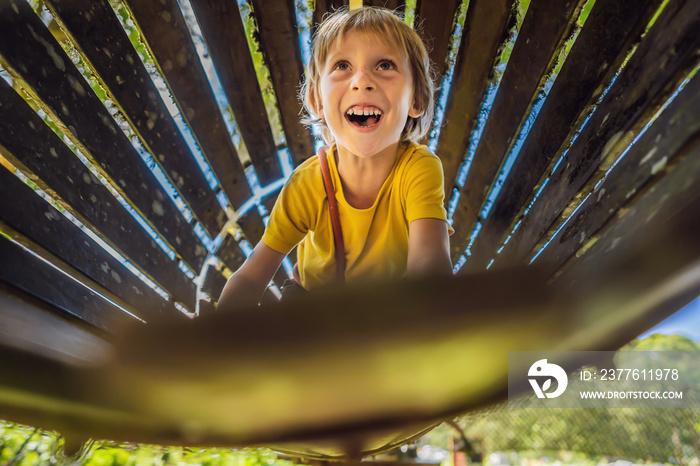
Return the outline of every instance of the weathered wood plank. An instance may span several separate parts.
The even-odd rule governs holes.
[[[69,220],[18,178],[5,169],[0,169],[0,198],[7,201],[0,203],[0,219],[22,234],[121,298],[135,309],[143,319],[149,320],[180,312],[173,307],[173,303],[163,299]]]
[[[0,223],[0,254],[3,259],[0,263],[0,282],[8,283],[35,296],[92,325],[107,331],[135,319],[112,303],[117,299],[111,296],[111,300],[106,299],[96,291],[100,287],[77,274],[69,274],[66,268],[61,268],[60,264],[51,263],[50,254],[42,254],[42,259],[5,236],[14,236],[9,228]]]
[[[697,181],[700,177],[700,139],[698,134],[681,149],[675,166],[666,168],[667,174],[651,187],[639,193],[626,205],[623,215],[614,222],[610,222],[599,234],[597,240],[578,258],[572,258],[563,271],[554,281],[554,285],[563,290],[578,290],[581,294],[598,292],[599,282],[588,280],[589,285],[581,290],[581,277],[596,277],[601,269],[607,270],[607,279],[617,276],[624,277],[625,283],[634,283],[639,292],[635,300],[640,306],[661,306],[666,301],[680,301],[673,309],[679,309],[685,304],[698,296],[697,268],[700,261],[700,185]],[[683,276],[687,277],[675,286],[668,287],[667,293],[654,292],[649,300],[643,294],[661,277]],[[611,270],[610,264],[616,264],[617,258],[625,255],[630,259]],[[645,254],[636,253],[641,247]],[[608,296],[614,296],[614,288]],[[650,237],[654,240],[649,248]]]
[[[554,231],[557,227],[554,223],[574,196],[587,183],[591,191],[604,172],[604,167],[599,167],[606,157],[619,155],[629,143],[632,136],[642,128],[669,95],[661,91],[680,83],[695,65],[693,57],[700,43],[700,36],[696,33],[700,26],[700,4],[691,1],[671,0],[639,45],[594,113],[570,149],[564,161],[552,175],[532,208],[495,262],[505,264],[521,262],[550,228]],[[598,169],[600,174],[592,179]]]
[[[555,156],[576,131],[575,123],[595,101],[602,90],[599,83],[609,81],[622,63],[632,43],[636,42],[662,0],[649,0],[642,3],[620,2],[616,0],[598,0],[592,9],[585,25],[575,42],[511,170],[512,175],[508,177],[487,219],[482,221],[482,230],[471,248],[472,253],[465,267],[471,270],[485,267],[496,254],[496,250],[504,241],[527,206],[526,202],[542,179]],[[590,66],[596,62],[601,66]]]
[[[57,193],[63,206],[86,225],[91,225],[105,241],[126,257],[163,288],[173,294],[174,298],[189,307],[194,301],[194,286],[137,222],[87,168],[14,90],[4,80],[0,80],[0,148],[2,155],[19,168],[47,193]]]
[[[416,13],[414,23],[414,27],[421,35],[428,48],[430,59],[437,75],[435,84],[437,89],[441,88],[446,72],[445,66],[453,32],[457,13],[461,2],[458,0],[446,0],[441,3],[441,10],[440,14],[436,14],[434,3],[428,0],[417,0]]]
[[[349,0],[315,0],[314,5],[313,17],[312,22],[311,28],[312,38],[315,31],[315,28],[322,22],[323,18],[326,13],[332,12],[344,6],[347,7],[349,4]]]
[[[506,39],[512,22],[511,11],[512,0],[471,0],[468,9],[452,80],[452,85],[446,106],[436,152],[443,162],[445,178],[445,191],[448,197],[456,183],[458,171],[464,159],[464,155],[484,97],[489,85],[489,77],[492,71],[497,51]],[[451,239],[456,239],[454,234]]]
[[[280,266],[276,272],[273,278],[273,281],[278,288],[281,288],[285,281],[289,279],[290,277],[288,276],[284,267]]]
[[[11,0],[0,4],[0,58],[12,74],[23,82],[23,87],[35,97],[67,135],[86,156],[91,158],[99,169],[114,182],[114,186],[182,258],[193,270],[199,270],[206,256],[206,250],[128,139],[45,26],[25,1]]]
[[[366,6],[383,7],[397,12],[403,14],[405,7],[405,1],[397,0],[364,0],[362,5]]]
[[[454,215],[455,239],[452,243],[453,257],[462,254],[469,241],[469,235],[480,218],[482,207],[514,142],[536,99],[540,87],[546,80],[557,51],[563,46],[576,20],[577,1],[545,0],[535,1],[530,3],[492,107],[464,185],[461,189],[460,201]]]
[[[679,176],[667,184],[654,188],[632,205],[626,215],[617,221],[581,259],[577,260],[552,282],[552,286],[571,297],[573,303],[586,303],[578,309],[586,309],[585,318],[571,319],[564,327],[580,327],[589,323],[587,331],[579,330],[574,346],[589,345],[599,346],[601,335],[611,335],[612,325],[617,327],[614,332],[618,343],[613,349],[652,328],[697,298],[700,291],[698,272],[700,265],[700,201],[696,182],[679,172]],[[700,152],[695,148],[692,164],[696,167],[685,166],[697,180]]]
[[[269,287],[264,290],[260,303],[260,304],[264,306],[279,303],[279,300]]]
[[[230,0],[209,0],[191,3],[205,38],[220,80],[247,148],[260,183],[264,186],[282,177],[281,169],[275,144],[249,47],[243,23],[237,3]]]
[[[0,347],[13,348],[23,352],[37,355],[43,358],[57,361],[61,363],[78,365],[95,362],[107,357],[110,346],[105,339],[106,335],[100,330],[67,315],[63,311],[53,307],[42,301],[3,282],[0,282],[0,320],[3,324],[0,328]],[[7,360],[3,359],[3,368]],[[30,370],[37,370],[33,365]]]
[[[182,13],[175,0],[164,3],[127,1],[130,10],[171,91],[173,96],[201,149],[210,163],[223,191],[227,196],[235,210],[253,195],[247,183],[242,165],[227,129],[190,35]]]
[[[281,116],[281,122],[285,133],[287,145],[296,166],[314,154],[313,138],[309,129],[300,122],[302,107],[298,94],[304,70],[302,59],[294,4],[294,0],[252,0],[259,34],[261,50],[268,66]]]
[[[241,228],[246,238],[252,246],[255,246],[262,238],[265,228],[263,220],[257,208],[253,208],[237,219],[237,223]]]
[[[205,279],[202,285],[202,291],[210,295],[213,300],[218,300],[219,297],[227,281],[220,271],[215,267],[210,267],[207,272]]]
[[[272,210],[281,191],[282,187],[279,188],[279,189],[269,194],[262,199],[261,203],[265,208],[270,215]]]
[[[216,311],[216,305],[214,302],[205,300],[204,299],[200,299],[199,304],[199,316],[204,316],[212,313]]]
[[[600,185],[582,204],[573,218],[536,260],[553,272],[575,253],[580,254],[585,253],[586,245],[597,240],[598,230],[617,215],[624,215],[624,211],[620,210],[633,195],[646,189],[644,185],[653,184],[656,173],[663,174],[665,165],[676,165],[676,156],[684,156],[683,149],[690,146],[700,138],[700,120],[697,113],[700,108],[700,76],[696,76],[683,90],[608,175]],[[686,178],[685,183],[692,182],[694,178]]]
[[[235,238],[231,235],[226,235],[221,244],[215,253],[218,258],[232,271],[234,272],[242,265],[245,260],[245,256],[241,250]]]
[[[107,0],[94,1],[90,0],[49,0],[47,4],[63,29],[71,35],[74,43],[88,60],[143,143],[145,147],[162,169],[209,235],[215,237],[220,231],[227,219],[215,196],[152,80]]]

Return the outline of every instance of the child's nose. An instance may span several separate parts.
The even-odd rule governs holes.
[[[356,73],[352,82],[352,86],[353,90],[372,90],[375,88],[375,84],[372,78],[371,73],[364,69],[360,69]]]

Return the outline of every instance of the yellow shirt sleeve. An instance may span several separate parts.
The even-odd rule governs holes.
[[[275,203],[266,229],[262,239],[267,246],[283,254],[287,254],[305,237],[309,230],[313,228],[314,221],[317,217],[318,203],[313,195],[314,190],[309,188],[309,176],[314,164],[315,157],[297,168],[283,188]]]
[[[405,194],[406,204],[405,210],[406,214],[406,219],[409,224],[414,220],[424,218],[431,218],[447,220],[447,214],[444,204],[445,197],[443,168],[440,159],[435,155],[425,151],[423,156],[416,158],[407,169],[403,190]],[[450,234],[455,231],[449,226]]]

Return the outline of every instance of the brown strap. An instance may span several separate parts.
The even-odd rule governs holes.
[[[345,276],[346,261],[343,237],[338,208],[333,184],[328,164],[326,151],[328,147],[326,146],[319,151],[319,159],[324,183],[324,187],[327,195],[334,239],[335,249],[335,255],[337,267],[337,281],[344,284]]]

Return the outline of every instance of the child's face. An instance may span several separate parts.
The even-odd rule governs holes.
[[[377,34],[351,31],[331,48],[325,63],[320,72],[320,82],[319,86],[321,101],[318,106],[318,114],[324,119],[337,144],[357,156],[366,158],[392,150],[399,141],[408,116],[417,117],[421,112],[413,106],[413,80],[408,59],[395,42]]]

